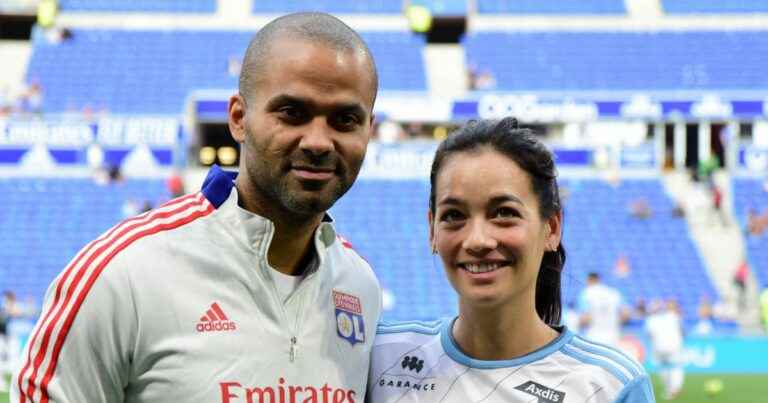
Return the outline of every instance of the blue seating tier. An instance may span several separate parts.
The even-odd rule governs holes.
[[[658,32],[476,32],[469,34],[465,41],[468,62],[492,73],[497,82],[497,89],[520,91],[588,91],[605,90],[620,91],[627,90],[647,92],[657,90],[749,90],[768,87],[768,76],[764,74],[765,61],[768,57],[768,31],[662,31]]]
[[[768,12],[768,0],[734,0],[722,1],[700,0],[662,0],[662,7],[665,13],[670,14],[689,14],[693,13],[712,14],[741,13],[764,13]]]
[[[760,214],[768,210],[768,192],[764,188],[763,181],[755,178],[737,178],[733,180],[733,190],[734,212],[742,228],[746,228],[748,220],[747,218],[750,211],[756,214]],[[746,241],[747,255],[750,265],[756,276],[761,289],[768,287],[768,230],[758,235],[753,235],[745,231]]]
[[[257,14],[269,13],[282,14],[293,12],[308,11],[320,11],[330,13],[348,14],[353,13],[380,14],[397,14],[401,12],[402,5],[402,1],[382,0],[371,0],[367,1],[349,0],[284,0],[279,2],[267,0],[253,0],[253,12]]]
[[[216,0],[59,0],[59,6],[62,11],[67,11],[108,12],[137,12],[150,13],[155,12],[178,13],[213,13],[216,9]]]
[[[81,111],[85,106],[97,111],[104,109],[113,113],[134,114],[181,114],[190,93],[198,89],[213,89],[234,90],[237,86],[237,69],[231,70],[230,64],[239,65],[253,32],[218,31],[155,31],[81,30],[73,30],[72,38],[59,44],[53,44],[40,40],[35,43],[27,74],[28,81],[39,81],[44,91],[43,110],[47,112]],[[377,62],[381,90],[426,90],[426,80],[421,52],[425,44],[424,39],[406,32],[363,32],[362,36],[368,44]]]
[[[145,200],[155,205],[166,200],[168,196],[164,182],[159,180],[132,180],[102,186],[89,179],[2,178],[0,182],[0,191],[3,195],[0,205],[5,213],[0,214],[0,259],[4,264],[0,268],[0,277],[3,289],[11,289],[23,297],[32,297],[41,302],[48,285],[83,246],[123,219],[123,205],[131,199],[138,208]]]
[[[478,0],[477,5],[478,13],[541,14],[625,14],[626,10],[623,0]]]
[[[702,295],[715,300],[719,297],[705,269],[701,258],[688,234],[686,222],[672,216],[673,205],[658,180],[628,180],[615,188],[599,180],[563,181],[569,193],[565,206],[564,244],[568,254],[566,267],[562,279],[564,302],[574,301],[585,282],[586,274],[591,271],[602,273],[606,283],[619,287],[629,304],[634,304],[638,299],[677,298],[687,319],[696,319],[696,309]],[[339,230],[373,266],[383,286],[393,292],[395,304],[384,316],[390,319],[423,319],[455,313],[456,296],[445,278],[440,259],[430,254],[427,221],[428,183],[421,181],[364,180],[358,182],[333,210]],[[654,214],[646,220],[631,217],[626,208],[634,198],[645,198]],[[630,266],[627,273],[615,272],[614,267],[620,256],[625,256]]]
[[[615,187],[598,180],[564,180],[562,185],[568,193],[565,205],[564,243],[568,256],[562,279],[563,295],[565,303],[573,301],[584,285],[586,274],[592,270],[601,273],[605,282],[620,289],[630,305],[641,298],[647,300],[674,297],[680,302],[686,318],[694,319],[699,299],[705,295],[716,301],[718,296],[705,270],[701,259],[688,234],[685,220],[672,217],[672,204],[658,180],[628,180]],[[11,212],[0,216],[0,259],[5,263],[0,269],[3,287],[14,289],[21,295],[41,299],[48,284],[82,246],[122,219],[121,205],[128,199],[147,200],[157,203],[168,197],[162,181],[133,180],[111,185],[97,185],[88,179],[39,179],[1,179],[0,188],[4,195],[2,211]],[[350,240],[358,252],[372,264],[383,286],[391,292],[394,304],[383,316],[387,319],[425,319],[449,315],[456,311],[457,298],[444,273],[440,258],[430,253],[427,218],[429,187],[425,181],[378,180],[359,180],[331,211],[340,234]],[[646,220],[633,217],[627,211],[627,205],[636,198],[645,198],[654,214]],[[629,270],[616,270],[615,265],[620,256],[626,256]]]

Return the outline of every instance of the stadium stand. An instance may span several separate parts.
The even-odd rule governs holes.
[[[641,179],[625,180],[615,186],[603,181],[593,180],[568,180],[563,183],[569,194],[565,202],[564,243],[569,253],[566,268],[573,278],[569,280],[582,281],[591,270],[604,274],[604,282],[620,289],[630,305],[642,297],[647,301],[657,298],[677,297],[685,318],[692,320],[696,318],[696,309],[702,295],[718,300],[718,294],[704,267],[703,261],[689,234],[686,221],[673,216],[672,211],[675,206],[658,179]],[[642,219],[633,216],[628,212],[631,202],[643,198],[652,212],[648,218]],[[628,264],[627,272],[623,273],[616,270],[616,263],[621,255],[626,256]],[[576,297],[568,292],[582,287],[580,283],[571,289],[565,289],[565,299]],[[595,204],[595,200],[600,200],[598,208]]]
[[[27,73],[28,81],[38,81],[46,92],[42,110],[49,112],[78,111],[87,106],[98,110],[105,109],[113,113],[158,114],[181,114],[190,91],[203,88],[231,90],[237,87],[237,74],[228,70],[230,60],[239,62],[253,32],[211,31],[144,31],[79,29],[72,31],[72,38],[60,43],[50,43],[42,39],[36,40]],[[425,44],[424,38],[405,32],[362,32],[377,61],[381,90],[426,90],[426,81],[421,51]]]
[[[465,40],[468,61],[492,72],[497,81],[497,90],[555,90],[559,91],[600,90],[742,90],[768,87],[768,77],[764,73],[764,62],[768,56],[768,31],[686,31],[624,32],[472,32]],[[503,51],[521,57],[497,57]]]
[[[157,12],[172,13],[213,13],[216,9],[216,0],[61,0],[58,5],[62,11],[85,12],[136,12],[153,13]]]
[[[626,9],[623,0],[483,0],[477,2],[477,9],[479,13],[484,14],[563,14],[567,15],[596,14],[626,14]]]
[[[253,13],[258,14],[271,13],[278,14],[282,14],[290,12],[309,11],[321,11],[331,13],[349,14],[351,13],[358,14],[362,13],[369,14],[397,14],[401,12],[402,5],[402,1],[380,0],[361,1],[353,0],[286,0],[277,2],[268,0],[253,0]]]
[[[655,298],[677,297],[686,317],[692,321],[696,318],[696,309],[702,294],[717,299],[718,294],[706,272],[702,260],[689,235],[685,220],[672,217],[673,202],[666,194],[658,179],[626,180],[616,187],[597,179],[569,180],[562,181],[569,194],[565,206],[564,244],[568,253],[568,260],[563,277],[564,300],[574,301],[589,271],[603,272],[606,283],[620,288],[630,305],[640,298],[650,301]],[[455,309],[455,295],[444,277],[440,260],[430,254],[426,218],[429,184],[422,181],[360,180],[333,210],[340,234],[349,238],[360,253],[371,262],[384,287],[393,291],[396,302],[392,311],[384,313],[387,319],[427,319],[451,314]],[[637,197],[645,198],[654,214],[645,220],[632,217],[627,210],[628,204]],[[622,274],[614,273],[615,262],[623,254],[629,262],[629,271]],[[596,200],[600,201],[599,209],[595,205]]]
[[[459,16],[467,14],[468,7],[467,0],[411,0],[410,4],[413,6],[421,6],[429,9],[432,14],[439,16],[443,15],[452,16]]]
[[[741,226],[747,228],[747,219],[749,211],[753,210],[758,214],[768,210],[768,193],[764,190],[762,181],[757,179],[745,178],[733,178],[734,212]],[[768,287],[768,229],[760,234],[750,234],[745,230],[746,245],[747,249],[746,253],[751,267],[756,275],[760,288],[764,288]]]
[[[665,13],[670,14],[692,14],[696,13],[707,14],[749,13],[755,13],[757,12],[764,13],[768,12],[768,1],[764,0],[740,0],[718,1],[696,0],[662,0],[662,7]]]
[[[128,200],[149,201],[155,205],[168,199],[164,182],[160,180],[132,179],[113,184],[99,185],[91,179],[59,178],[0,178],[0,192],[5,195],[0,202],[2,209],[11,214],[0,214],[0,260],[4,263],[0,268],[0,276],[3,280],[3,289],[13,289],[21,298],[32,297],[37,301],[41,301],[48,285],[84,245],[115,224],[123,219],[123,205]]]

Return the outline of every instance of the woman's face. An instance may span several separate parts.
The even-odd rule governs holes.
[[[559,246],[561,217],[559,213],[546,220],[541,220],[538,200],[532,189],[530,177],[517,163],[498,152],[488,149],[453,154],[446,159],[435,183],[435,213],[430,215],[430,239],[434,248],[441,256],[448,278],[458,293],[462,302],[482,306],[496,306],[524,301],[534,306],[536,280],[544,252]]]

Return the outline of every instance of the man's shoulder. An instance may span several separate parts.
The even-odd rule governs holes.
[[[215,211],[213,207],[201,194],[197,193],[174,199],[157,208],[136,216],[123,220],[83,247],[72,262],[82,265],[91,265],[110,266],[126,264],[132,267],[141,267],[140,262],[149,262],[157,260],[163,253],[170,254],[175,253],[169,246],[189,248],[195,248],[187,242],[176,242],[166,237],[183,236],[200,224],[203,218]]]
[[[365,272],[369,272],[373,276],[373,271],[371,265],[363,256],[352,244],[349,240],[342,236],[337,234],[334,241],[330,246],[331,251],[336,257],[338,261],[334,263],[341,263],[341,268],[350,267]]]

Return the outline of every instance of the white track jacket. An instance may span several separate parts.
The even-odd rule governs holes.
[[[381,290],[369,265],[337,234],[327,219],[318,228],[313,239],[319,261],[284,304],[279,299],[267,261],[267,253],[274,231],[273,223],[239,208],[233,174],[213,167],[200,192],[176,199],[150,212],[122,222],[82,249],[48,289],[42,314],[24,353],[24,363],[13,379],[12,402],[103,402],[344,403],[363,402],[369,366],[369,356],[381,307]]]

